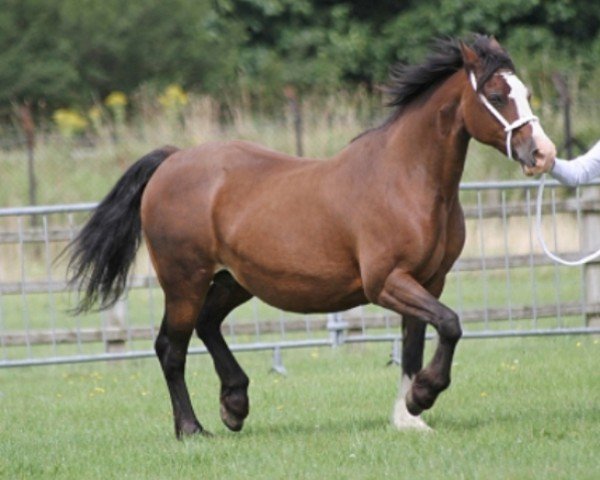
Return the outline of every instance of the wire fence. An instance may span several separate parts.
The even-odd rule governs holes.
[[[67,312],[77,303],[77,293],[70,290],[65,281],[65,260],[60,253],[87,219],[95,204],[86,203],[42,207],[0,208],[0,367],[145,357],[154,355],[153,344],[163,314],[163,298],[145,248],[140,249],[134,270],[130,276],[128,294],[110,310],[72,316]],[[565,267],[552,263],[542,253],[535,238],[534,225],[536,182],[463,183],[461,193],[467,225],[467,241],[463,253],[448,277],[442,301],[459,313],[466,338],[543,335],[600,333],[600,263],[577,267]],[[282,312],[254,299],[233,311],[222,327],[232,350],[273,350],[273,368],[282,370],[281,353],[282,349],[337,345],[360,342],[390,342],[392,361],[398,361],[402,318],[371,304],[330,315],[302,315]],[[544,236],[554,252],[571,259],[600,246],[600,187],[595,184],[571,190],[550,181],[544,201]],[[190,346],[190,353],[205,353],[198,341]]]

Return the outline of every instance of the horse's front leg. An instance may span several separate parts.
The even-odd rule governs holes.
[[[409,275],[399,270],[394,270],[386,279],[383,287],[377,296],[376,303],[400,314],[416,318],[431,325],[438,331],[439,341],[431,362],[411,379],[410,386],[406,385],[407,392],[405,397],[406,407],[409,413],[413,415],[419,415],[422,411],[431,407],[440,393],[449,386],[452,361],[455,347],[462,334],[460,323],[457,314],[444,305],[413,278]]]
[[[407,315],[404,315],[402,319],[402,334],[403,338],[402,349],[402,375],[400,381],[398,397],[394,405],[392,416],[392,422],[395,427],[401,430],[409,429],[426,430],[431,430],[421,417],[410,414],[406,405],[406,396],[411,388],[413,380],[416,375],[422,368],[425,339],[426,323],[415,317]]]

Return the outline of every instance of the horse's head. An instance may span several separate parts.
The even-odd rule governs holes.
[[[480,36],[471,48],[461,42],[464,69],[468,80],[466,93],[463,97],[463,116],[467,130],[472,137],[483,143],[491,145],[515,160],[519,161],[526,172],[540,162],[556,155],[555,146],[545,133],[537,117],[533,115],[529,101],[530,95],[528,90],[516,74],[511,60],[496,40]]]

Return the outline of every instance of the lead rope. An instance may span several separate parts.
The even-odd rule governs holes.
[[[570,266],[579,266],[585,264],[594,260],[600,256],[600,249],[577,260],[569,261],[571,260],[566,260],[556,255],[549,250],[544,239],[542,232],[542,209],[543,195],[545,180],[545,174],[543,174],[540,179],[540,184],[538,188],[536,211],[536,235],[540,244],[545,254],[554,261],[563,265]]]
[[[563,259],[551,252],[547,246],[543,236],[541,224],[542,222],[542,210],[543,194],[545,182],[545,173],[540,177],[540,184],[538,188],[536,211],[536,219],[535,232],[538,240],[545,254],[554,261],[563,265],[570,266],[577,266],[582,265],[600,257],[600,249],[580,259],[571,261]],[[481,101],[488,110],[503,126],[506,133],[506,152],[509,159],[512,159],[512,152],[511,143],[513,130],[533,121],[539,121],[538,117],[533,115],[517,119],[512,124],[508,122],[488,100],[484,95],[478,92],[477,85],[477,81],[474,73],[470,71],[470,81],[473,88]]]

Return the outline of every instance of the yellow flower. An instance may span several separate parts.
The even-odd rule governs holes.
[[[176,84],[172,84],[167,86],[163,94],[159,96],[158,100],[161,105],[166,108],[176,108],[184,106],[188,103],[188,96],[180,86]]]
[[[88,117],[94,122],[96,122],[100,120],[102,116],[102,110],[99,106],[95,105],[88,110]]]
[[[58,109],[53,114],[53,120],[57,125],[60,132],[65,136],[69,137],[84,130],[88,124],[87,120],[80,114],[74,110],[66,109]]]
[[[126,106],[128,102],[127,97],[123,92],[119,91],[112,91],[106,98],[104,102],[107,106],[112,108],[117,107],[122,107]]]

